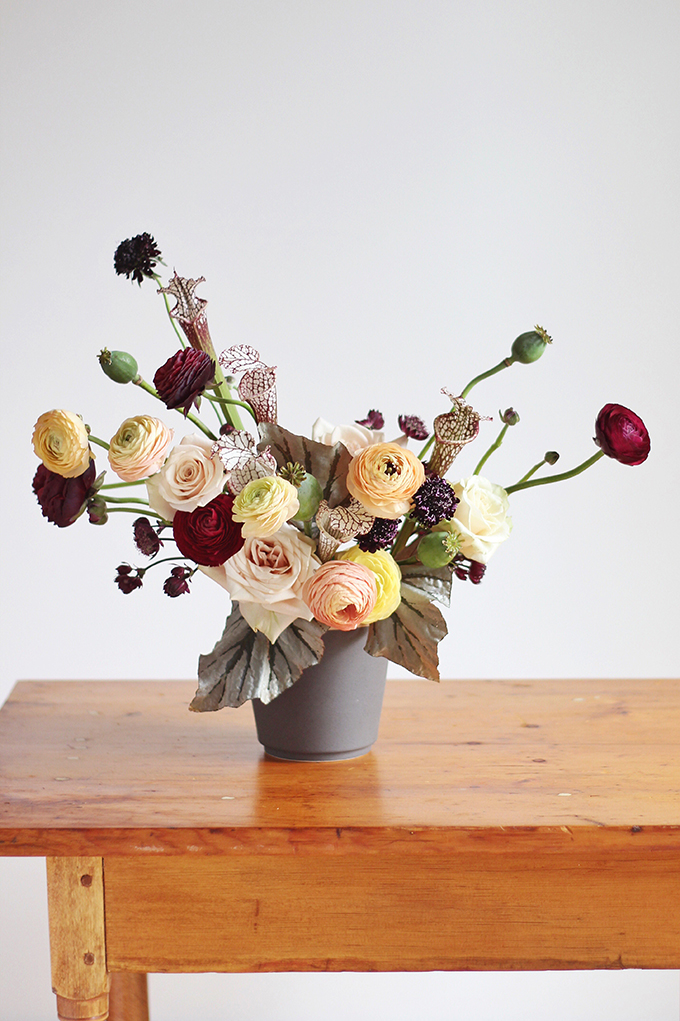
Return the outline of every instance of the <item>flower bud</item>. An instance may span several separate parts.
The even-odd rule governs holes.
[[[417,553],[418,560],[427,568],[440,568],[446,566],[453,558],[455,551],[450,549],[449,538],[449,533],[441,531],[439,532],[431,532],[423,536],[418,544]]]
[[[117,383],[124,384],[134,381],[139,377],[138,364],[135,358],[127,352],[117,351],[110,351],[105,347],[97,357],[103,370],[108,377]]]
[[[558,452],[554,451],[549,451],[545,453],[544,458],[545,463],[550,465],[554,465],[558,461],[560,456]]]
[[[516,338],[512,345],[511,354],[513,360],[521,363],[528,364],[535,361],[542,355],[546,345],[553,342],[552,340],[544,329],[537,325],[534,330],[522,334]]]
[[[108,520],[108,511],[105,499],[101,496],[96,496],[88,501],[87,508],[89,523],[96,525],[104,525]]]
[[[501,413],[499,410],[499,418],[505,425],[513,426],[519,423],[520,417],[516,411],[512,408],[508,408],[505,412]]]

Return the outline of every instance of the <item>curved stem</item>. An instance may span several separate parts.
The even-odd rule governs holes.
[[[125,482],[111,483],[100,486],[100,491],[140,485],[145,483],[144,478],[139,480]]]
[[[186,340],[178,328],[175,318],[172,316],[169,302],[167,294],[166,294],[161,291],[164,301],[167,313],[174,330],[178,337],[182,348],[187,348]],[[162,287],[162,279],[156,274],[152,275],[160,287]]]
[[[132,503],[149,507],[149,501],[141,498],[125,497],[116,497],[108,495],[105,497],[106,503],[115,503],[128,504]]]
[[[435,436],[434,431],[431,437],[428,439],[425,445],[421,450],[418,456],[420,460],[423,460],[426,454],[429,450],[435,441]]]
[[[196,425],[206,436],[214,441],[217,438],[213,432],[205,426],[199,418],[190,412],[185,416],[181,409],[173,409]],[[162,402],[161,398],[156,390],[140,376],[132,382]]]
[[[406,517],[400,530],[392,547],[392,555],[394,559],[401,550],[402,550],[413,533],[416,527],[416,521],[412,518]]]
[[[538,463],[531,468],[519,481],[518,485],[526,481],[547,462],[544,459]]]
[[[107,450],[111,449],[110,448],[109,443],[104,441],[90,433],[89,432],[88,437],[89,441],[98,445]]]
[[[257,419],[251,406],[247,403],[233,398],[215,397],[211,396],[206,393],[203,393],[202,397],[210,402],[224,406],[229,405],[235,405],[244,408],[251,416],[257,424]]]
[[[481,469],[493,452],[501,446],[505,435],[509,427],[510,426],[506,423],[501,430],[498,436],[479,461],[472,474],[474,475],[478,475]]]
[[[122,512],[127,513],[133,513],[139,516],[140,512],[139,507],[121,507],[117,506],[107,508],[108,513]],[[146,508],[144,511],[144,516],[153,517],[167,524],[171,524],[161,515]]]
[[[604,451],[600,449],[597,453],[570,471],[538,479],[534,479],[527,481],[521,481],[507,488],[505,492],[509,495],[514,492],[531,487],[565,480],[578,475],[604,456]]]
[[[461,399],[464,399],[472,388],[479,382],[508,367],[514,363],[514,358],[509,357],[504,359],[497,365],[491,369],[475,377],[469,382],[460,395]]]

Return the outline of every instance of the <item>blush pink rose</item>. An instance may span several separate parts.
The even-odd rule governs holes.
[[[199,434],[190,434],[182,439],[179,445],[173,448],[161,469],[146,482],[150,507],[168,521],[172,520],[176,511],[190,512],[209,503],[222,492],[227,476],[219,457],[211,457],[212,441]]]
[[[304,587],[303,596],[313,615],[317,620],[336,630],[349,631],[365,625],[375,606],[378,598],[376,579],[374,573],[361,564],[350,561],[329,561],[322,565]]]

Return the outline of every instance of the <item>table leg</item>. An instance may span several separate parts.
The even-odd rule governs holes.
[[[119,972],[111,974],[111,980],[109,1006],[109,1021],[149,1021],[147,981],[147,975],[142,973]]]
[[[101,858],[87,857],[47,858],[47,876],[52,982],[57,999],[57,1011],[60,1021],[106,1021],[109,1015],[109,976],[106,970],[106,952],[104,914],[103,865]]]

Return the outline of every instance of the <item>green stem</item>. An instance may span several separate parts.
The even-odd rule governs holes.
[[[139,516],[141,510],[137,507],[116,507],[107,507],[108,514],[118,512],[133,513]],[[171,524],[159,514],[145,508],[144,516],[154,517],[167,524]]]
[[[90,433],[89,432],[88,437],[89,441],[98,445],[107,450],[111,449],[108,442],[104,441]]]
[[[163,558],[159,560],[155,560],[149,563],[143,570],[146,571],[152,567],[156,566],[163,563],[170,562],[175,562],[178,560],[186,559],[180,554],[174,556]]]
[[[509,427],[510,426],[506,423],[501,430],[498,436],[479,461],[472,474],[474,475],[478,475],[481,469],[493,452],[501,446],[505,435]]]
[[[105,490],[114,489],[139,485],[144,484],[145,480],[142,479],[138,480],[126,482],[111,483],[100,486],[100,491]]]
[[[199,418],[190,412],[185,416],[181,409],[174,409],[180,414],[185,417],[198,427],[211,440],[215,441],[216,437],[213,432],[206,427]],[[133,380],[134,384],[138,386],[159,400],[161,400],[156,390],[140,376],[135,380]]]
[[[547,462],[543,458],[543,460],[532,467],[519,481],[516,485],[519,485],[527,480]]]
[[[476,384],[484,379],[489,377],[506,368],[513,364],[515,358],[509,357],[504,359],[497,365],[491,369],[475,377],[469,382],[460,395],[461,399],[464,399],[470,391]]]
[[[161,292],[163,297],[167,313],[174,330],[178,337],[182,348],[187,348],[186,340],[180,331],[176,321],[171,312],[169,300],[167,294]],[[154,278],[161,288],[163,285],[160,276],[153,274]]]
[[[222,406],[233,405],[239,406],[245,409],[251,416],[255,422],[258,422],[251,406],[245,402],[232,398],[226,398],[219,396],[213,397],[205,393],[201,396],[211,402]]]
[[[434,432],[427,441],[425,445],[420,452],[418,456],[421,461],[423,460],[426,454],[429,450],[435,441],[435,435]]]
[[[394,543],[392,549],[392,553],[393,559],[402,550],[413,533],[416,527],[416,521],[412,518],[406,517]]]
[[[601,458],[604,454],[604,450],[599,450],[597,453],[576,467],[567,472],[528,481],[521,481],[505,489],[508,495],[514,492],[531,487],[565,480],[573,477],[584,471]]]
[[[107,495],[105,499],[107,503],[122,503],[129,504],[131,503],[141,505],[148,507],[150,502],[141,498],[125,497],[115,497]]]

